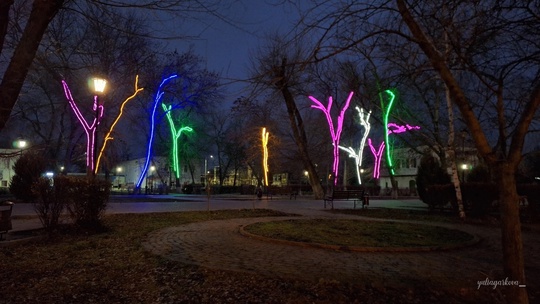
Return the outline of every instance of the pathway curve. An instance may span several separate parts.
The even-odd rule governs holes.
[[[167,228],[151,233],[144,244],[145,248],[153,253],[174,261],[216,269],[255,273],[260,275],[317,281],[325,280],[355,283],[406,286],[430,283],[434,287],[456,288],[462,290],[476,290],[478,281],[489,278],[501,278],[501,252],[498,229],[473,226],[439,224],[448,228],[457,228],[478,235],[483,239],[481,243],[471,247],[447,251],[417,252],[349,252],[268,242],[243,236],[238,232],[241,226],[263,221],[273,221],[287,219],[292,217],[270,217],[208,221]],[[524,233],[528,281],[532,284],[538,284],[540,277],[540,262],[532,255],[540,249],[539,237],[532,233]],[[302,210],[303,218],[347,218],[362,219],[362,217],[328,213],[318,210]]]

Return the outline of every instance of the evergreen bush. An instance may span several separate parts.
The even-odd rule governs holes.
[[[46,159],[40,154],[33,152],[26,152],[18,159],[13,167],[15,174],[12,178],[9,188],[10,193],[16,197],[16,198],[28,203],[33,202],[36,198],[35,194],[31,190],[34,183],[36,183],[46,169]]]

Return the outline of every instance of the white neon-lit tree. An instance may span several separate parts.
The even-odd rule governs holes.
[[[96,133],[97,125],[100,123],[103,116],[104,109],[103,106],[98,104],[98,96],[94,95],[93,110],[96,114],[93,118],[90,123],[85,119],[77,105],[73,99],[72,94],[66,81],[61,80],[64,90],[65,95],[71,107],[77,118],[81,124],[86,134],[87,140],[86,160],[87,172],[94,172],[94,149],[96,137]]]
[[[180,177],[180,164],[178,156],[179,151],[178,150],[178,141],[183,131],[192,132],[193,130],[191,127],[187,126],[180,127],[178,130],[176,127],[171,113],[172,109],[172,105],[167,106],[162,102],[162,107],[166,114],[168,120],[172,138],[173,146],[172,150],[173,160],[173,169],[175,173],[175,176],[178,180]]]
[[[334,157],[333,167],[332,171],[334,176],[334,185],[337,185],[338,181],[339,157],[339,143],[342,131],[343,126],[343,122],[345,113],[349,106],[353,96],[354,92],[350,92],[345,104],[337,118],[337,127],[334,127],[334,123],[330,112],[332,107],[333,101],[332,97],[330,95],[329,98],[328,105],[325,107],[322,103],[312,96],[308,97],[316,104],[310,107],[321,110],[325,115],[329,126],[330,134],[332,138]]]
[[[356,151],[351,147],[347,147],[339,146],[339,148],[349,153],[349,157],[355,159],[356,169],[357,176],[359,184],[362,184],[360,167],[361,169],[363,158],[363,153],[368,135],[369,135],[371,127],[369,120],[372,111],[365,113],[363,108],[355,107],[358,112],[360,121],[360,125],[364,126],[364,131],[358,150]]]

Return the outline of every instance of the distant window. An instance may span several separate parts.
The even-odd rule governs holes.
[[[411,160],[411,164],[410,167],[413,168],[417,168],[417,160],[416,158],[412,158]]]
[[[187,173],[188,171],[188,166],[186,165],[184,165],[184,173]]]

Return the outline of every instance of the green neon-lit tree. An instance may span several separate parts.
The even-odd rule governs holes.
[[[166,114],[168,120],[171,133],[173,146],[172,148],[173,170],[177,181],[180,177],[180,166],[178,154],[179,153],[178,148],[178,141],[183,131],[192,132],[193,130],[191,127],[187,126],[180,127],[178,130],[171,115],[172,106],[170,105],[168,106],[162,103],[162,107]]]
[[[388,121],[389,115],[391,111],[394,104],[395,98],[395,94],[390,90],[383,91],[389,95],[389,101],[385,106],[383,98],[380,93],[381,107],[383,110],[383,122],[385,131],[384,132],[384,139],[386,147],[386,159],[389,172],[391,176],[395,175],[394,165],[393,164],[392,153],[393,147],[389,140]]]

